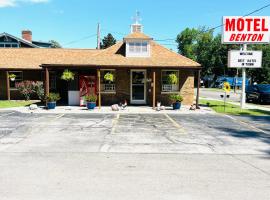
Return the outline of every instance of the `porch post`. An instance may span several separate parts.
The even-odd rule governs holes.
[[[101,78],[100,75],[101,77],[100,73],[100,69],[97,69],[98,83],[98,106],[100,110],[101,108],[101,85],[100,78]]]
[[[196,103],[196,109],[200,109],[199,105],[199,101],[200,87],[200,74],[201,70],[198,70],[197,73],[197,80],[198,78],[197,83],[197,88]]]
[[[152,102],[153,106],[153,109],[157,108],[156,107],[156,73],[157,72],[153,71],[153,78],[152,76],[153,80],[152,79],[153,83],[153,104]]]
[[[6,88],[7,100],[8,100],[12,99],[10,97],[10,86],[9,77],[9,73],[10,72],[6,71]]]
[[[49,90],[49,71],[47,67],[45,69],[45,96],[48,96],[50,91]]]

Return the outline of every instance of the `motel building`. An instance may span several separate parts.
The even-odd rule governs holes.
[[[93,49],[63,49],[41,48],[0,48],[0,100],[15,100],[22,99],[22,97],[15,87],[16,83],[27,80],[36,81],[44,81],[45,93],[56,92],[60,94],[61,98],[61,103],[66,105],[79,106],[81,98],[88,93],[95,93],[98,97],[97,106],[117,104],[126,100],[129,105],[147,105],[155,107],[157,100],[164,105],[170,105],[169,94],[181,94],[184,99],[182,103],[190,107],[194,102],[194,80],[200,80],[200,74],[201,66],[192,60],[176,53],[158,44],[150,37],[144,34],[142,25],[137,22],[131,25],[131,33],[123,38],[123,40],[108,48],[103,50]],[[75,75],[74,80],[68,82],[61,79],[61,76],[66,69],[72,71]],[[167,79],[168,75],[174,73],[178,78],[178,83],[173,85],[167,83]],[[109,82],[104,79],[104,75],[109,72],[114,75],[114,82]],[[15,82],[9,79],[9,74],[16,74]],[[196,103],[198,103],[198,91]]]

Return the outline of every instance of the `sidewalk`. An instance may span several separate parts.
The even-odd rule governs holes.
[[[38,109],[34,110],[30,110],[29,107],[22,107],[12,108],[0,109],[0,110],[4,110],[15,111],[23,113],[51,113],[68,114],[75,113],[82,114],[97,113],[108,114],[120,114],[124,113],[131,114],[161,114],[159,113],[168,114],[192,114],[196,113],[205,114],[213,113],[215,112],[211,109],[206,107],[200,107],[202,108],[194,111],[190,110],[189,111],[190,106],[183,106],[183,104],[180,110],[174,110],[170,107],[165,107],[165,110],[157,111],[148,106],[128,106],[126,109],[117,111],[112,111],[111,107],[109,106],[102,106],[100,110],[97,106],[94,110],[89,110],[84,107],[74,106],[57,106],[56,109],[52,110],[48,110],[43,107],[38,107]]]

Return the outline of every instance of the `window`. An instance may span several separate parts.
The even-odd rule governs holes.
[[[141,51],[141,43],[135,43],[135,51],[136,53],[140,53]]]
[[[133,43],[129,43],[129,52],[134,52],[135,48],[135,44]]]
[[[144,41],[136,41],[134,42],[128,42],[127,55],[127,57],[149,57],[150,55],[148,44],[148,42]]]
[[[162,92],[175,92],[179,91],[179,71],[177,70],[163,70],[162,73]],[[175,74],[176,78],[177,76],[177,80],[176,82],[178,83],[173,84],[170,82],[169,77],[171,74]]]
[[[148,43],[144,42],[142,44],[142,52],[147,52],[147,44]]]
[[[23,80],[23,72],[21,71],[9,71],[9,75],[13,74],[17,76],[16,77],[14,81],[10,80],[9,79],[10,83],[10,89],[14,89],[12,90],[16,89],[16,83],[22,82]]]
[[[56,90],[56,72],[52,71],[50,71],[49,74],[50,84],[49,82],[50,90]]]
[[[115,70],[101,70],[101,92],[106,93],[106,92],[108,93],[113,92],[114,94],[115,90],[115,81],[116,79],[115,74]]]
[[[6,43],[0,43],[0,47],[3,48],[18,48],[19,47],[18,43],[10,42]]]

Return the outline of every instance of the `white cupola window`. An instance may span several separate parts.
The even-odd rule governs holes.
[[[124,40],[124,41],[126,45],[126,57],[150,57],[150,42],[152,39],[143,33],[143,26],[139,23],[140,19],[141,21],[139,12],[137,12],[135,17],[134,18],[134,22],[131,26],[131,34],[125,37]]]
[[[134,40],[132,41],[127,41],[126,44],[126,56],[129,57],[149,57],[150,55],[150,48],[149,41],[143,41],[145,40],[137,41],[139,40],[135,41]]]

